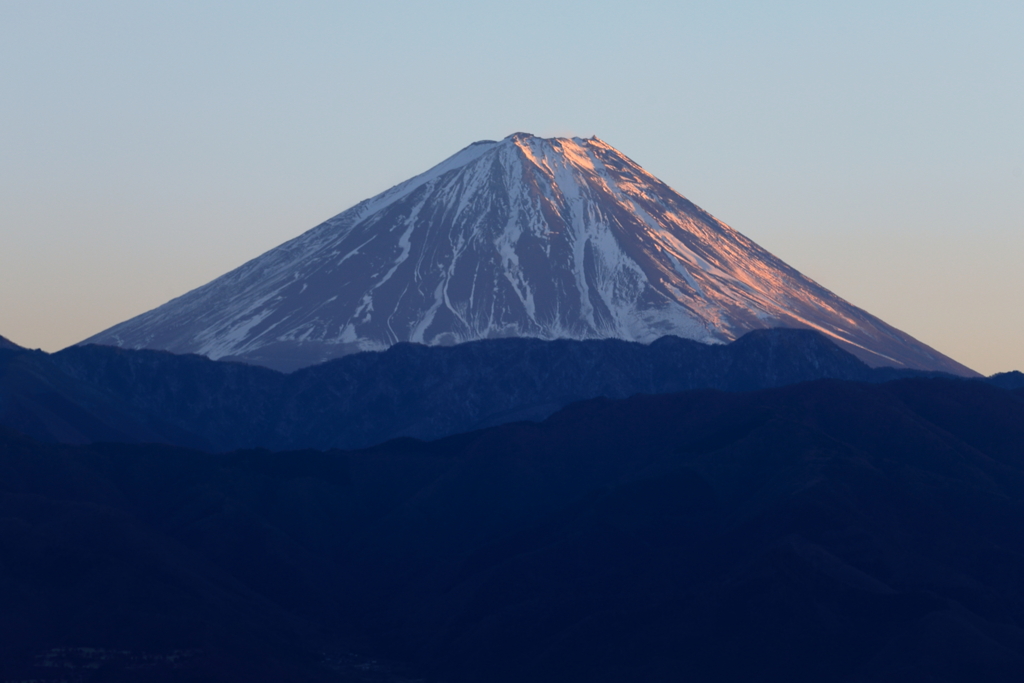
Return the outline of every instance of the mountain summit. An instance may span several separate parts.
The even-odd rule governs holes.
[[[886,365],[973,375],[970,370],[831,293],[701,209],[601,139],[542,138],[518,132],[502,140],[476,142],[426,172],[357,205],[205,285],[82,342],[195,353],[291,370],[357,351],[384,349],[401,340],[435,345],[506,336],[585,339],[611,337],[646,342],[669,334],[705,342],[728,342],[753,329],[772,327],[810,328],[819,331],[872,366]]]

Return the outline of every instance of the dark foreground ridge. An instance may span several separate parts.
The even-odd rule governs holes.
[[[556,341],[516,338],[473,342],[449,347],[397,344],[386,351],[355,354],[286,375],[261,367],[213,361],[200,356],[96,346],[72,347],[50,356],[41,352],[0,353],[0,423],[44,441],[82,444],[94,441],[161,442],[213,450],[260,447],[276,450],[303,448],[359,448],[403,436],[429,439],[512,421],[542,419],[571,402],[595,397],[624,398],[638,393],[661,394],[699,388],[739,391],[767,388],[824,378],[877,382],[921,372],[869,367],[817,333],[805,330],[757,330],[728,345],[708,345],[669,336],[648,345],[618,340]]]
[[[166,446],[41,444],[4,430],[0,440],[0,680],[153,681],[663,681],[1024,681],[1024,392],[956,379],[906,379],[883,384],[821,381],[749,393],[703,391],[577,403],[541,422],[508,424],[428,443],[403,438],[361,452],[239,452],[217,455]]]

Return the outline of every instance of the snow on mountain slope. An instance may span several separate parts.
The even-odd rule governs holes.
[[[645,342],[670,334],[710,343],[730,341],[755,328],[796,327],[816,329],[873,366],[888,365],[973,375],[968,369],[827,291],[686,199],[599,138],[545,139],[519,132],[502,140],[476,142],[428,171],[360,204],[203,286],[81,342],[196,353],[290,370],[356,351],[383,349],[401,340],[441,345],[499,336],[579,339],[612,337]]]

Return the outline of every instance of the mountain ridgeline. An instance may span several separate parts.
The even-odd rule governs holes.
[[[596,138],[545,139],[519,132],[500,141],[476,142],[426,172],[357,205],[305,233],[197,289],[87,339],[86,343],[202,354],[215,359],[235,359],[288,371],[358,351],[381,350],[400,342],[446,345],[489,338],[589,339],[612,338],[647,343],[669,334],[703,342],[729,343],[751,330],[778,327],[815,329],[872,366],[890,366],[971,375],[975,373],[823,288],[677,193],[613,147]]]
[[[6,338],[0,335],[0,350],[24,350],[20,346],[12,342]]]
[[[95,441],[162,442],[215,450],[254,447],[277,449],[365,447],[401,436],[430,439],[506,422],[542,419],[571,402],[597,397],[622,398],[638,393],[661,394],[702,387],[741,392],[824,378],[877,382],[921,372],[869,367],[815,331],[778,329],[755,331],[728,345],[710,345],[669,336],[648,345],[611,339],[579,341],[514,338],[478,341],[452,346],[397,344],[385,351],[355,354],[287,374],[256,366],[210,360],[200,356],[99,346],[75,346],[51,355],[36,351],[0,353],[0,423],[44,441],[82,443]]]
[[[541,422],[508,424],[429,442],[401,439],[358,452],[241,451],[218,455],[163,445],[42,445],[0,429],[0,680],[92,681],[401,683],[699,681],[1015,683],[1024,679],[1024,540],[1024,394],[975,381],[917,377],[876,384],[823,380],[754,392],[701,391],[576,403]]]

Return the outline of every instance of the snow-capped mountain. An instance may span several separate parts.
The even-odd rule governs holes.
[[[670,334],[705,342],[728,342],[755,328],[796,327],[816,329],[868,363],[967,374],[973,372],[833,294],[684,198],[617,150],[597,138],[546,139],[519,132],[500,141],[477,141],[428,171],[373,197],[199,288],[81,342],[196,353],[291,370],[357,351],[383,349],[399,341],[444,344],[501,336],[584,339],[612,337],[645,342]]]

